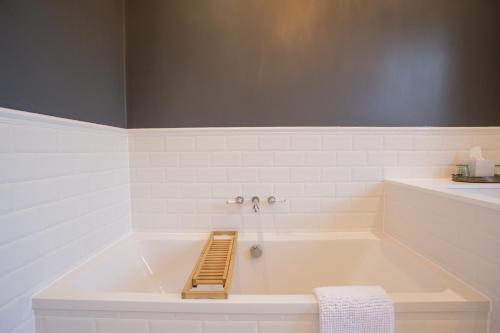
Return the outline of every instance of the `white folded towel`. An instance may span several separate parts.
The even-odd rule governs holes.
[[[320,333],[394,333],[394,310],[392,302],[383,288],[376,286],[341,286],[339,287],[325,287],[315,288],[314,292],[318,300],[319,306],[319,311]]]

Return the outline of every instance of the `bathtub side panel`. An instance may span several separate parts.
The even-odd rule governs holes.
[[[320,331],[317,315],[291,315],[286,313],[273,315],[263,313],[249,315],[243,314],[221,315],[182,313],[173,314],[169,313],[154,313],[142,312],[138,313],[116,312],[83,312],[73,313],[69,311],[63,316],[59,313],[46,312],[37,318],[38,329],[36,333],[56,333],[63,332],[71,324],[71,332],[94,333],[121,333],[125,332],[138,333],[154,333],[165,332],[188,333],[237,332],[246,333],[311,333]],[[405,313],[396,315],[396,333],[487,333],[487,319],[483,313],[468,313],[458,312],[452,313],[443,312],[439,313]]]

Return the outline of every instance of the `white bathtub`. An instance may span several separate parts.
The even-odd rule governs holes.
[[[249,256],[249,247],[256,242],[256,235],[246,234],[240,235],[232,287],[229,300],[182,300],[179,295],[184,282],[189,274],[207,235],[143,233],[136,233],[121,241],[79,267],[34,297],[33,304],[37,319],[38,333],[61,332],[61,327],[78,327],[80,332],[133,332],[142,333],[177,332],[317,332],[317,303],[312,293],[313,287],[329,285],[381,285],[386,289],[395,304],[398,333],[422,331],[431,332],[485,332],[489,301],[444,271],[409,250],[387,236],[364,232],[347,233],[295,234],[278,235],[265,233],[262,244],[265,252],[258,260]]]

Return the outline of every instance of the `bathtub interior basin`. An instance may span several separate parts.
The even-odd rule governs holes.
[[[243,239],[238,242],[231,294],[304,294],[311,293],[315,287],[333,285],[381,285],[389,292],[437,292],[445,290],[447,284],[439,275],[427,266],[418,264],[418,260],[408,251],[400,251],[394,242],[386,241],[382,242],[372,234],[356,234],[346,238],[309,240],[303,239],[288,240],[268,239],[260,242],[256,239]],[[150,238],[146,235],[137,235],[129,240],[110,249],[61,281],[59,287],[72,290],[96,292],[178,293],[182,288],[198,257],[204,242],[203,235],[199,239],[183,240]],[[250,246],[259,242],[265,252],[261,258],[251,258],[250,253]]]

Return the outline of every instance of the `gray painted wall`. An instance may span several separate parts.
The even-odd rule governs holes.
[[[127,0],[127,37],[128,127],[133,128],[143,127],[315,125],[387,126],[412,125],[451,126],[500,125],[500,1],[488,0],[232,0]]]
[[[122,127],[126,126],[124,79],[124,0],[0,0],[0,106],[33,112],[80,120]]]
[[[0,106],[121,127],[126,127],[124,57],[124,2],[126,2],[127,37],[128,127],[265,126],[319,126],[336,125],[367,126],[374,125],[397,126],[405,125],[460,126],[500,125],[500,2],[495,0],[378,0],[167,0],[0,0]]]

